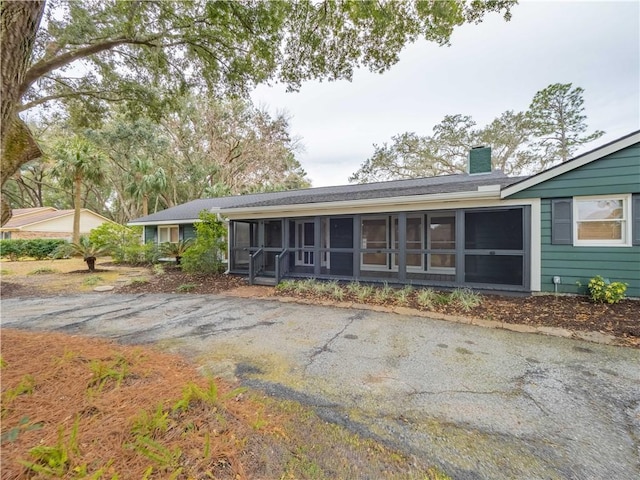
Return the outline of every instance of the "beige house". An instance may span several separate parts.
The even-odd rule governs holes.
[[[38,207],[36,208],[14,209],[12,218],[0,230],[2,239],[25,239],[44,238],[63,239],[71,241],[73,234],[74,209],[61,210],[51,207]],[[88,209],[81,209],[80,218],[80,231],[81,235],[87,234],[93,229],[110,220]]]

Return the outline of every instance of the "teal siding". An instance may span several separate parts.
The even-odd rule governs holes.
[[[517,193],[509,197],[513,199],[520,198],[546,198],[631,193],[640,193],[640,144],[636,144],[595,161],[569,172]]]
[[[185,224],[180,227],[181,239],[182,240],[195,239],[196,237],[196,233],[195,226],[192,224]]]
[[[611,281],[620,281],[628,284],[627,296],[640,297],[640,246],[622,247],[593,247],[566,245],[555,245],[551,243],[551,199],[577,196],[640,193],[640,144],[636,144],[518,193],[508,198],[541,198],[541,291],[554,292],[553,276],[561,276],[561,283],[558,287],[558,291],[564,293],[587,293],[586,287],[590,278],[599,275]]]
[[[562,293],[586,293],[586,286],[590,278],[599,275],[612,281],[621,281],[628,284],[627,295],[631,297],[640,297],[640,246],[624,247],[578,247],[570,245],[551,245],[551,204],[550,199],[542,199],[541,207],[541,291],[554,292],[554,286],[552,280],[553,276],[561,276],[561,283],[558,287],[558,291]]]
[[[146,226],[144,227],[145,231],[145,236],[144,234],[145,242],[148,243],[157,243],[157,226],[153,225],[155,226]]]

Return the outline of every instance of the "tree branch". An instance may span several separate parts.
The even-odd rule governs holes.
[[[159,37],[155,36],[147,39],[142,39],[120,38],[94,44],[75,50],[67,52],[45,61],[44,59],[31,66],[26,73],[24,80],[20,88],[20,96],[22,96],[31,85],[37,80],[48,73],[71,63],[79,59],[88,57],[94,54],[102,52],[123,44],[157,46],[152,42]]]

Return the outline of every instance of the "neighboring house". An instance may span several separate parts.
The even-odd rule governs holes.
[[[193,225],[202,209],[222,215],[228,222],[228,272],[248,275],[250,282],[276,282],[285,277],[307,277],[435,286],[445,288],[467,287],[485,290],[524,292],[582,292],[590,277],[597,275],[628,283],[630,296],[640,296],[639,198],[640,190],[640,132],[636,132],[532,177],[510,178],[499,172],[491,172],[489,148],[471,150],[468,174],[354,185],[349,185],[198,200],[133,221],[129,225],[145,225],[145,239],[162,243],[193,236]],[[553,284],[553,277],[559,277],[560,284]]]
[[[611,281],[620,281],[628,284],[627,295],[640,298],[640,130],[503,189],[501,196],[504,200],[536,199],[540,201],[541,216],[534,228],[540,232],[541,242],[540,266],[541,290],[548,292],[584,293],[590,278],[599,275]]]
[[[52,207],[38,207],[34,208],[13,209],[11,219],[0,230],[3,239],[27,239],[44,238],[72,240],[73,232],[74,210],[58,210]],[[93,229],[110,220],[88,209],[81,209],[80,216],[80,234],[87,234]]]
[[[195,238],[195,231],[194,224],[199,221],[199,215],[202,210],[210,211],[215,208],[217,203],[221,199],[198,199],[175,207],[169,208],[153,214],[130,221],[127,225],[132,226],[143,226],[143,241],[146,243],[154,243],[159,245],[163,243],[174,243],[191,238]]]

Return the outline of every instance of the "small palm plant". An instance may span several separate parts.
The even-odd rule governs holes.
[[[82,256],[87,265],[90,272],[95,271],[95,264],[97,257],[104,255],[107,249],[103,247],[97,247],[90,242],[89,238],[85,236],[81,236],[78,243],[74,243],[70,244],[74,254]]]
[[[180,265],[180,262],[182,257],[186,251],[193,243],[193,239],[191,238],[185,240],[181,240],[175,243],[169,243],[169,242],[162,244],[161,249],[162,254],[169,256],[174,257],[176,261],[176,265]]]

